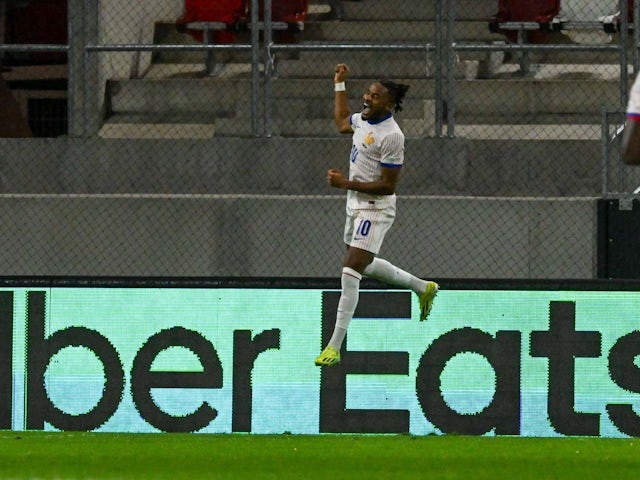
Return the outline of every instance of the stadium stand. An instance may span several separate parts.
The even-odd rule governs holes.
[[[326,186],[321,177],[328,163],[344,159],[350,139],[337,136],[332,121],[331,68],[336,61],[347,61],[355,72],[348,89],[355,103],[372,75],[404,73],[412,87],[400,119],[407,134],[408,164],[402,192],[403,196],[443,195],[437,199],[406,198],[405,212],[418,212],[443,229],[425,240],[425,223],[405,216],[411,251],[427,251],[425,263],[437,276],[590,277],[593,253],[591,226],[595,215],[588,200],[575,201],[574,195],[599,195],[599,139],[563,138],[557,122],[571,123],[601,109],[602,98],[584,92],[612,92],[616,100],[620,85],[595,78],[513,78],[506,75],[479,79],[474,72],[474,60],[461,54],[457,72],[456,139],[434,139],[426,123],[432,118],[433,82],[424,53],[336,52],[300,52],[299,58],[284,59],[272,86],[274,138],[249,139],[250,80],[242,52],[231,53],[218,76],[202,76],[202,52],[172,52],[154,54],[153,63],[136,78],[126,75],[107,75],[108,121],[102,136],[119,138],[115,141],[85,138],[38,143],[37,175],[24,175],[20,167],[35,147],[20,143],[12,144],[11,167],[3,170],[3,181],[16,192],[75,193],[160,193],[162,199],[78,198],[74,195],[48,196],[37,207],[43,220],[14,199],[3,206],[16,220],[5,224],[29,224],[3,256],[6,272],[58,275],[73,272],[104,275],[334,275],[334,267],[326,262],[325,246],[336,242],[333,214],[319,227],[327,236],[313,235],[304,246],[305,266],[283,268],[282,257],[273,255],[272,245],[249,249],[236,239],[239,231],[247,240],[260,236],[260,225],[269,225],[286,235],[291,227],[305,232],[310,209],[326,208],[308,195],[326,195]],[[303,42],[427,42],[434,39],[433,3],[422,0],[367,0],[342,2],[341,18],[315,13],[328,2],[310,0]],[[191,35],[175,31],[179,10],[165,16],[125,11],[128,22],[108,20],[104,25],[120,28],[101,33],[104,43],[119,43],[143,21],[155,26],[153,41],[166,44],[197,42]],[[497,0],[457,0],[455,42],[494,43],[505,38],[486,27]],[[543,228],[550,224],[565,226],[571,247],[564,248]],[[236,215],[243,208],[255,208],[253,195],[286,195],[259,200],[260,221]],[[475,219],[481,227],[468,242],[457,243],[466,219]],[[24,248],[25,233],[43,246],[37,259],[28,258],[34,248]],[[509,138],[484,138],[496,124],[508,127]],[[574,254],[585,262],[569,262],[569,269],[553,259]],[[178,142],[172,140],[180,135],[190,139],[224,135],[231,138]],[[80,248],[71,251],[65,231],[74,232]],[[554,133],[547,136],[527,125],[518,124],[523,119]],[[135,230],[124,219],[132,218],[151,228]],[[344,210],[342,195],[337,195],[331,206],[337,212]],[[97,239],[103,231],[112,240],[103,250]],[[568,200],[537,201],[536,196],[567,196]],[[516,260],[503,263],[502,242]],[[175,242],[189,257],[169,254]],[[130,43],[146,43],[148,37],[131,35]],[[211,192],[240,198],[210,199]],[[468,200],[469,195],[510,197]],[[193,198],[171,197],[172,193],[195,194]],[[122,6],[127,0],[112,4],[116,14]],[[517,259],[522,249],[530,264]],[[454,263],[443,262],[455,250]],[[307,268],[319,256],[318,269]],[[100,55],[107,60],[124,52]],[[77,207],[82,201],[91,207],[85,211]],[[483,269],[484,259],[496,269]],[[90,257],[89,268],[80,262]],[[64,252],[54,259],[50,252]]]
[[[536,66],[529,77],[521,75],[517,55],[492,55],[494,67],[479,75],[485,56],[472,52],[461,52],[455,65],[456,89],[456,135],[486,138],[599,138],[601,101],[579,92],[598,90],[614,104],[618,98],[619,84],[615,77],[616,52],[574,54],[566,52],[532,53],[529,60]],[[101,133],[105,137],[132,136],[149,136],[167,131],[168,122],[182,127],[196,137],[250,135],[250,66],[247,52],[225,52],[225,60],[216,76],[202,79],[202,54],[197,52],[159,52],[147,74],[139,81],[111,80],[107,88],[108,119]],[[277,72],[271,87],[272,134],[296,137],[324,137],[336,135],[330,114],[332,98],[326,91],[327,76],[338,58],[351,65],[353,73],[351,95],[357,99],[366,80],[399,72],[412,87],[399,120],[408,136],[421,137],[434,135],[434,87],[431,57],[422,51],[385,52],[357,51],[330,52],[310,50],[279,58]],[[303,44],[334,43],[428,43],[435,38],[435,8],[417,0],[367,0],[342,2],[340,18],[327,13],[331,7],[327,1],[311,0],[304,22]],[[457,43],[494,44],[506,41],[503,33],[490,31],[486,23],[495,16],[496,0],[458,0],[452,34]],[[154,38],[157,43],[187,43],[194,38],[177,32],[174,24],[158,22]],[[536,19],[537,26],[550,24],[560,11],[560,2],[549,2],[532,17],[523,8],[518,19]],[[560,43],[572,42],[566,34],[549,29],[549,38]],[[211,97],[212,88],[226,94]],[[515,18],[502,10],[504,21]]]
[[[619,31],[620,19],[619,0],[546,0],[541,2],[532,0],[499,0],[498,12],[489,20],[489,27],[491,31],[501,33],[511,42],[544,43],[548,41],[551,32],[564,31],[573,42],[593,44],[607,43],[611,40],[608,34]],[[633,0],[628,0],[628,18],[632,18],[633,12]]]

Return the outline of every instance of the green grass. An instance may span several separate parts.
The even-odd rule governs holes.
[[[338,479],[344,478],[389,479],[415,478],[450,479],[630,479],[640,476],[640,439],[534,438],[504,437],[430,436],[425,437],[405,436],[265,435],[145,434],[0,432],[0,479],[203,479]]]

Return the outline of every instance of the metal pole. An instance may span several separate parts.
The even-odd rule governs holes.
[[[640,37],[640,9],[639,11],[640,1],[638,0],[633,0],[633,18],[632,41],[632,47],[633,69],[634,75],[637,75],[639,66],[638,57],[638,41]]]
[[[619,0],[620,14],[620,101],[621,105],[626,105],[628,97],[628,57],[627,53],[629,34],[628,11],[627,4],[627,0]]]
[[[272,22],[272,0],[264,0],[264,11],[263,15],[264,27],[264,48],[263,69],[264,73],[263,110],[263,134],[268,137],[272,135],[271,116],[271,82],[273,71],[275,66],[270,47],[273,43]]]
[[[87,135],[93,135],[97,133],[101,125],[101,118],[103,114],[104,98],[106,79],[103,72],[100,67],[100,59],[99,55],[90,55],[85,57],[85,79],[87,90],[86,100],[88,103],[88,109],[85,123],[86,127],[85,131]],[[85,27],[85,35],[86,43],[95,43],[99,42],[100,34],[100,0],[85,0],[83,23]]]
[[[520,71],[523,76],[529,75],[530,71],[529,55],[526,49],[522,48],[519,54],[519,59]],[[517,32],[517,42],[520,47],[524,47],[525,42],[527,34],[525,30],[523,25],[521,25]]]
[[[86,121],[85,116],[86,112],[85,101],[86,90],[85,85],[86,81],[84,73],[85,53],[83,49],[84,44],[83,25],[82,19],[84,15],[84,2],[80,0],[69,0],[68,5],[68,51],[67,55],[68,63],[67,70],[68,80],[67,93],[68,97],[67,102],[67,131],[69,136],[82,136],[86,128]]]
[[[442,137],[444,111],[443,106],[443,100],[442,85],[443,81],[442,70],[442,65],[444,60],[443,53],[443,4],[444,0],[437,0],[436,7],[436,34],[435,45],[436,53],[434,78],[435,126],[435,133],[436,137]],[[428,55],[428,48],[425,54]]]
[[[454,72],[455,68],[456,54],[455,45],[453,39],[453,32],[455,9],[455,0],[449,0],[449,4],[446,45],[448,58],[447,77],[447,136],[452,139],[455,135],[455,77]]]
[[[0,2],[0,44],[5,44],[5,26],[6,20],[5,22],[6,10],[6,2]],[[4,52],[0,50],[0,67],[2,67],[4,60]]]
[[[609,128],[608,117],[606,109],[603,107],[601,111],[602,120],[601,143],[601,195],[606,196],[608,192],[608,158]]]
[[[259,59],[260,55],[259,32],[259,4],[258,0],[251,0],[251,23],[252,69],[251,122],[252,128],[251,128],[253,136],[259,136],[258,113],[259,89]]]

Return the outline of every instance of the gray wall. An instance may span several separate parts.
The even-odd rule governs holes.
[[[328,138],[215,138],[207,140],[127,140],[91,138],[29,139],[0,139],[0,193],[234,193],[303,195],[340,193],[328,189],[324,182],[325,171],[332,167],[346,168],[351,136],[345,135]],[[427,138],[406,140],[406,158],[399,193],[430,195],[531,196],[593,196],[601,193],[601,147],[599,141],[579,140],[480,140]]]
[[[349,137],[333,139],[216,139],[212,141],[146,141],[83,139],[0,141],[0,220],[3,226],[3,244],[0,254],[3,275],[234,276],[282,276],[337,277],[344,249],[341,239],[344,216],[344,193],[327,188],[323,177],[327,167],[346,166]],[[599,142],[535,142],[523,150],[525,143],[426,139],[407,142],[407,158],[399,192],[398,217],[380,255],[420,275],[442,278],[595,278],[596,200],[599,189]],[[558,150],[581,151],[582,164],[544,161],[545,151],[537,151],[536,158],[526,156],[545,147],[556,153],[545,158],[561,158]]]

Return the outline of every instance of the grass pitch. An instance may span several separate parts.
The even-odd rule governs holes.
[[[450,436],[305,435],[280,435],[134,434],[16,432],[0,432],[0,479],[202,479],[352,479],[520,479],[636,479],[640,474],[640,439],[480,437]]]

